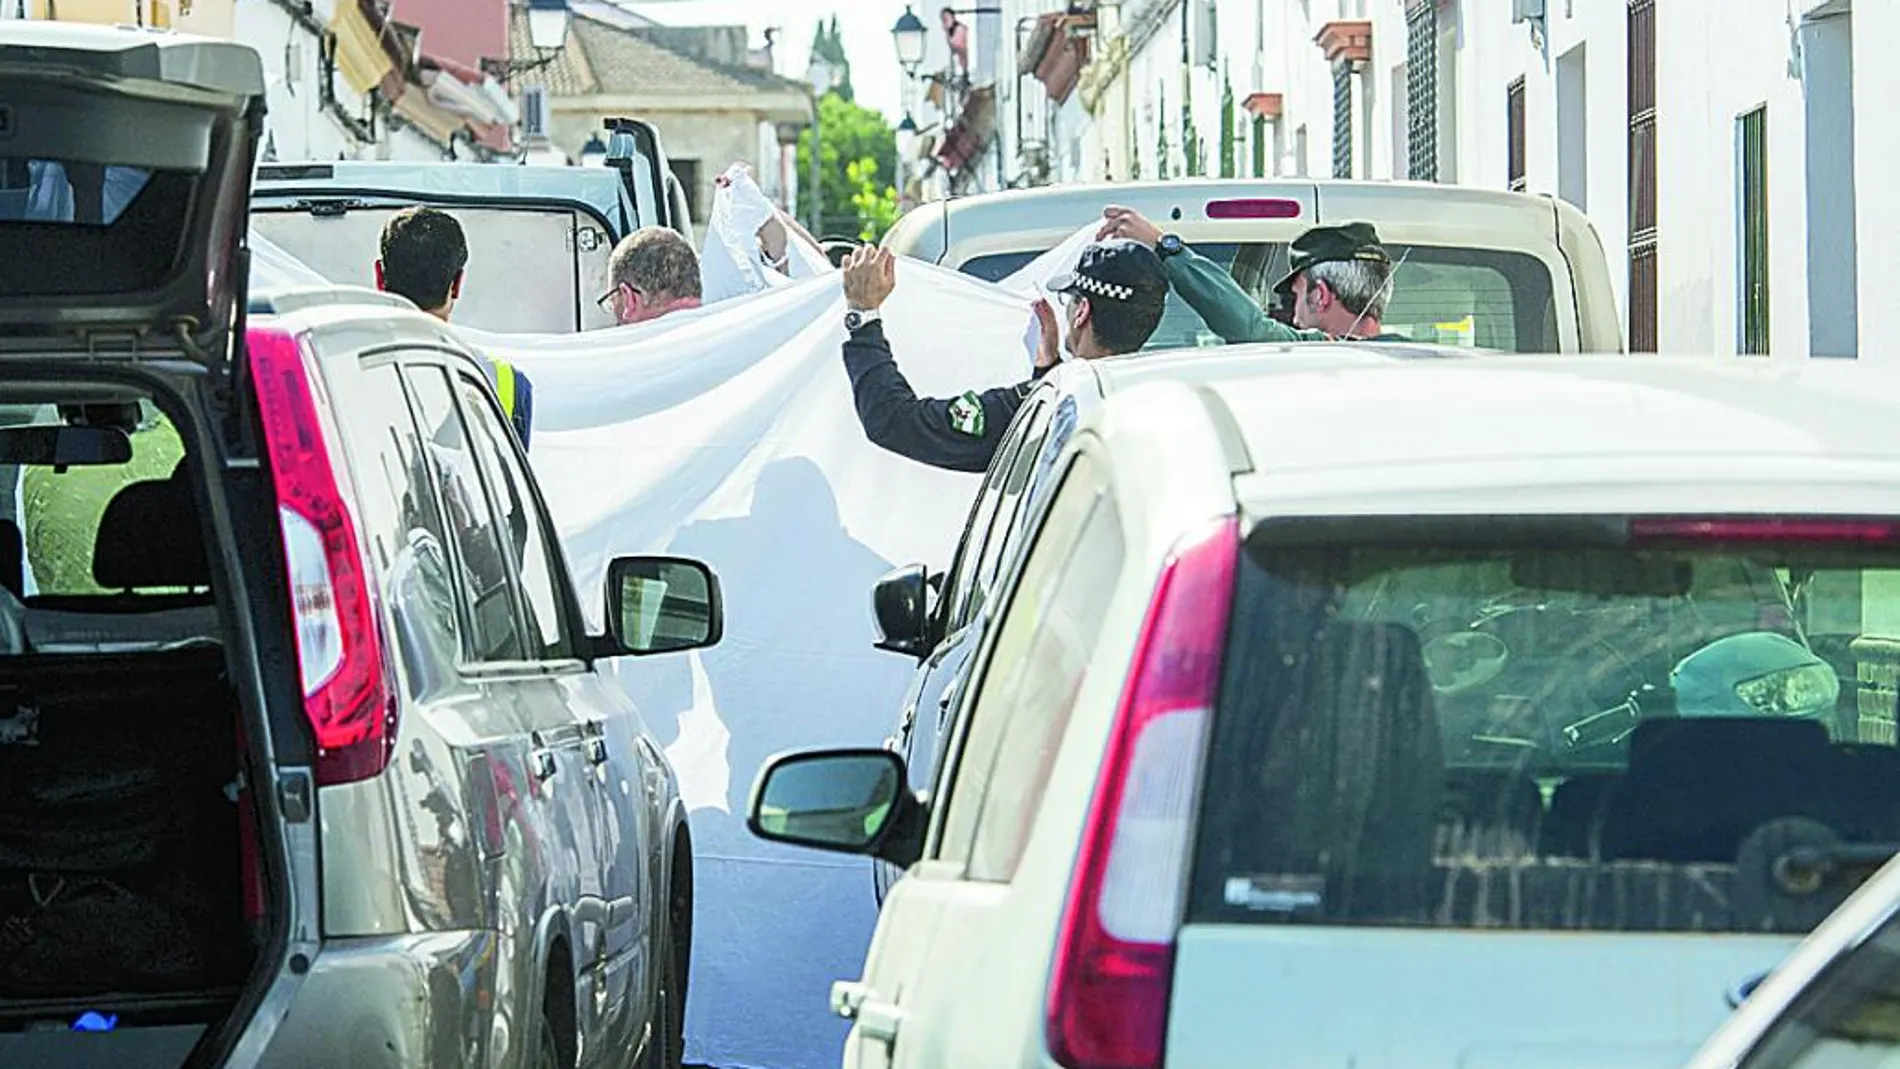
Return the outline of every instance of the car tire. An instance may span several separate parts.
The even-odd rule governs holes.
[[[665,931],[657,946],[657,978],[650,1018],[657,1023],[651,1032],[652,1040],[648,1046],[644,1069],[680,1069],[683,1056],[685,993],[677,948],[683,944],[675,939],[675,932],[690,932],[690,915],[676,894],[669,901]]]
[[[530,1069],[563,1069],[560,1047],[554,1024],[546,1008],[544,1006],[537,1018],[535,1046],[527,1063]]]

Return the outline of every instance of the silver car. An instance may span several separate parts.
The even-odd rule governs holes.
[[[691,840],[673,771],[638,713],[598,666],[614,657],[702,648],[721,638],[720,587],[706,566],[672,557],[609,562],[604,633],[590,633],[536,482],[474,354],[447,325],[378,293],[341,289],[246,295],[246,195],[259,137],[265,83],[257,54],[240,45],[127,29],[9,21],[0,39],[0,457],[0,1065],[93,1066],[676,1067],[679,1058],[692,922]]]

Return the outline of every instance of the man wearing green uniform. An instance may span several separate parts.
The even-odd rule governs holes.
[[[1256,304],[1227,271],[1132,209],[1110,206],[1096,239],[1125,238],[1150,246],[1161,256],[1172,288],[1226,343],[1318,341],[1409,341],[1404,336],[1382,330],[1381,321],[1388,297],[1393,264],[1371,223],[1359,222],[1312,228],[1295,239],[1290,247],[1288,272],[1274,287],[1281,300],[1291,302],[1294,323],[1290,326],[1271,317]]]

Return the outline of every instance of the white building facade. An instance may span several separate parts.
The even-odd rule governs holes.
[[[1875,104],[1900,98],[1900,65],[1881,62],[1874,49],[1900,32],[1900,4],[1890,0],[1405,0],[1125,0],[1117,5],[1014,0],[1005,21],[1062,12],[1088,55],[1070,101],[1057,107],[1032,75],[1008,83],[1021,99],[998,109],[1009,184],[1208,175],[1343,177],[1450,182],[1565,197],[1591,217],[1614,266],[1632,349],[1891,359],[1862,341],[1876,336],[1873,317],[1897,278],[1893,257],[1880,255],[1877,236],[1896,233],[1900,206],[1877,193],[1891,162],[1900,162],[1900,127],[1880,119]],[[1046,171],[1022,146],[1046,138]]]

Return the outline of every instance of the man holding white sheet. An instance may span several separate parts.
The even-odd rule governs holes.
[[[1031,378],[1015,385],[967,392],[953,399],[919,398],[897,367],[881,324],[880,309],[895,287],[896,257],[887,250],[866,247],[854,251],[844,263],[847,338],[842,350],[860,421],[869,440],[883,448],[928,465],[958,471],[985,472],[1012,420],[1038,379],[1060,363],[1056,314],[1046,300],[1034,304],[1041,332]],[[1164,266],[1154,250],[1131,240],[1095,242],[1083,250],[1075,269],[1050,281],[1048,288],[1062,297],[1068,321],[1068,349],[1079,360],[1139,352],[1159,325],[1169,288]]]

